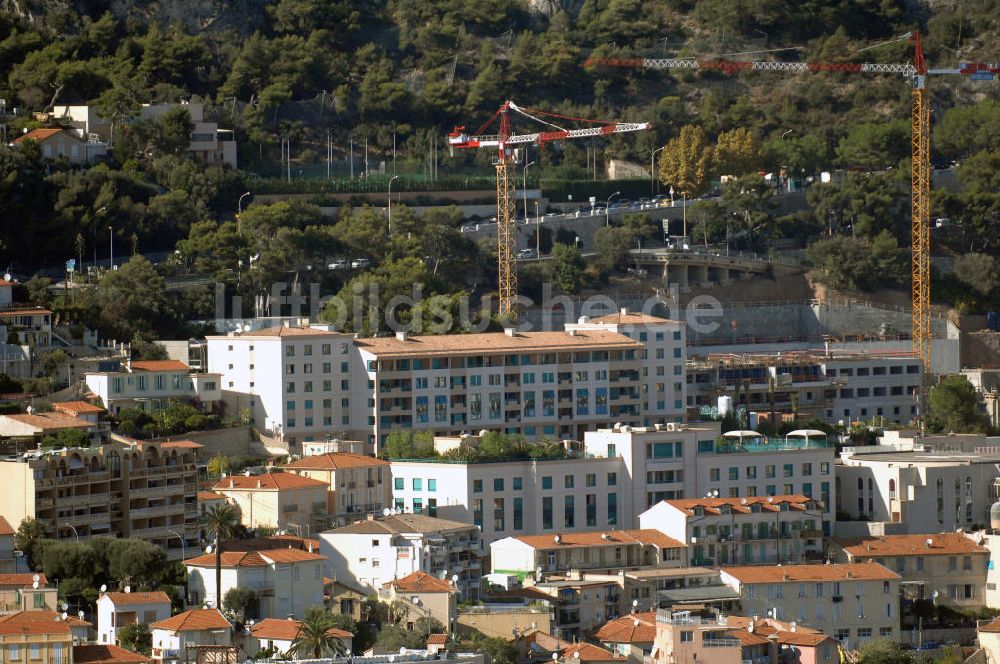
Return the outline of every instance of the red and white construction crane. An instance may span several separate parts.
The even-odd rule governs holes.
[[[897,74],[910,81],[912,85],[911,106],[911,179],[911,206],[912,336],[913,353],[922,360],[924,375],[930,376],[931,344],[930,313],[930,108],[926,87],[926,76],[945,75],[966,75],[972,80],[993,80],[1000,72],[998,63],[960,63],[956,68],[928,69],[925,62],[919,33],[910,33],[900,37],[914,42],[914,60],[910,64],[744,61],[721,59],[676,58],[672,59],[626,58],[590,58],[584,65],[642,68],[660,70],[695,70],[710,69],[732,74],[748,72],[776,72],[801,73],[837,72],[869,74]]]
[[[496,149],[495,163],[496,169],[499,301],[498,312],[501,317],[514,318],[517,293],[516,250],[514,176],[510,167],[518,163],[521,157],[517,146],[537,145],[541,147],[550,142],[578,138],[590,138],[649,129],[649,123],[618,123],[577,118],[531,109],[522,108],[508,100],[474,134],[467,134],[464,127],[456,127],[447,137],[451,149]],[[545,126],[547,130],[534,133],[514,134],[511,125],[511,113]],[[586,123],[594,126],[579,129],[567,129],[558,124],[566,121]],[[499,124],[495,134],[484,133],[499,119]]]

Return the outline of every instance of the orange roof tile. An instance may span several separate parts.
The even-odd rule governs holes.
[[[161,449],[200,449],[204,448],[204,445],[188,440],[180,440],[176,441],[167,441],[160,444]]]
[[[91,627],[92,623],[81,619],[74,615],[67,615],[66,621],[62,621],[61,614],[53,610],[46,609],[38,610],[21,611],[0,617],[0,622],[6,622],[14,624],[20,624],[42,622],[58,622],[68,624],[69,627]]]
[[[751,505],[760,505],[762,510],[775,512],[780,510],[780,505],[787,503],[790,509],[805,509],[805,504],[814,499],[802,495],[793,494],[766,497],[762,496],[737,498],[706,498],[684,499],[671,499],[663,501],[689,515],[694,515],[694,508],[701,507],[709,514],[721,514],[723,506],[728,506],[733,512],[746,514],[752,512]]]
[[[642,349],[642,344],[621,334],[605,331],[587,330],[570,334],[562,331],[544,332],[521,332],[510,336],[505,333],[490,333],[414,336],[402,341],[394,337],[382,337],[354,340],[357,346],[381,358],[444,356],[484,353],[489,354],[544,352],[552,352],[563,347],[568,350],[581,349]]]
[[[163,603],[170,604],[171,601],[168,595],[162,591],[153,591],[151,592],[131,592],[127,593],[121,592],[108,592],[104,594],[115,604],[120,605],[144,604],[155,603]]]
[[[326,557],[318,553],[314,553],[294,548],[279,549],[267,550],[258,552],[266,561],[279,564],[325,560]]]
[[[118,646],[109,644],[85,644],[73,646],[73,660],[75,664],[144,664],[151,661],[150,658]]]
[[[428,646],[435,645],[446,645],[448,636],[447,634],[429,634],[426,642]]]
[[[347,468],[370,466],[387,466],[391,464],[386,460],[359,454],[344,452],[333,452],[318,455],[310,456],[288,463],[285,468],[292,470],[304,469],[321,470],[337,470]]]
[[[618,656],[603,648],[592,644],[581,642],[572,645],[563,649],[561,655],[569,661],[579,660],[580,661],[625,661],[624,657]]]
[[[811,581],[880,580],[900,579],[900,576],[878,563],[868,562],[848,564],[819,564],[768,566],[744,566],[722,567],[721,571],[746,584]]]
[[[99,414],[105,412],[105,409],[85,401],[68,401],[64,402],[57,402],[52,404],[52,409],[73,415],[88,414]]]
[[[10,635],[15,634],[63,634],[68,635],[72,626],[90,626],[90,623],[75,618],[65,621],[55,619],[60,615],[53,611],[41,610],[43,611],[22,611],[0,617],[0,634]]]
[[[130,366],[132,371],[187,371],[191,368],[187,364],[178,360],[137,360],[131,362]]]
[[[296,535],[288,534],[284,534],[280,535],[274,535],[265,539],[277,541],[280,543],[288,542],[297,544],[302,550],[307,550],[310,545],[312,546],[314,551],[318,551],[320,548],[320,543],[319,539],[301,537]]]
[[[29,426],[34,427],[42,431],[65,429],[76,429],[92,428],[95,424],[63,413],[52,412],[27,414],[23,413],[7,414],[2,416]]]
[[[990,550],[962,534],[954,533],[893,535],[875,538],[836,539],[835,541],[853,558],[862,558],[879,556],[948,555],[978,553],[988,554]],[[926,545],[928,540],[932,542],[930,546]]]
[[[328,483],[291,473],[266,473],[261,475],[251,476],[237,475],[224,478],[218,481],[213,488],[217,491],[238,490],[284,490],[319,487],[327,487]]]
[[[34,573],[12,573],[8,574],[0,574],[0,589],[22,588],[27,587],[32,585],[34,581]],[[40,587],[47,587],[47,579],[43,573],[38,573]]]
[[[298,620],[268,618],[255,623],[251,629],[251,634],[258,639],[290,641],[297,637],[302,628],[302,622]],[[354,638],[350,632],[336,628],[330,628],[326,633],[339,639]]]
[[[44,141],[45,140],[63,132],[63,128],[39,128],[28,132],[14,139],[14,143],[18,144],[26,140]],[[82,143],[82,141],[71,134],[67,133],[67,135]]]
[[[175,632],[223,629],[228,629],[232,626],[217,609],[193,609],[151,624],[149,628]]]
[[[620,312],[590,319],[589,323],[608,324],[647,324],[654,325],[659,324],[676,323],[676,321],[642,313],[629,312],[623,313]]]
[[[605,643],[653,643],[656,633],[656,612],[644,612],[627,615],[607,622],[595,632],[594,637],[598,640]]]
[[[216,493],[212,491],[198,491],[196,495],[197,496],[197,500],[202,501],[226,500],[226,497],[220,494]]]
[[[221,560],[221,566],[226,568],[245,567],[257,567],[264,566],[268,564],[259,554],[257,551],[223,551],[220,556]],[[201,555],[183,561],[184,565],[197,567],[215,567],[215,552]]]
[[[16,531],[12,527],[5,517],[0,516],[0,536],[7,536],[14,535]]]
[[[16,315],[40,315],[47,314],[51,315],[53,311],[40,307],[17,307],[13,308],[0,309],[0,318],[8,317]]]
[[[536,549],[548,549],[576,547],[613,546],[624,544],[652,545],[662,548],[686,548],[686,545],[655,529],[636,529],[632,530],[616,530],[600,532],[566,533],[555,535],[535,535],[521,536],[514,538]],[[560,538],[558,543],[555,538]]]
[[[416,571],[402,578],[387,582],[384,586],[393,586],[397,591],[407,593],[447,593],[454,592],[455,588],[447,581],[440,579],[421,571]]]
[[[823,633],[807,633],[800,631],[798,627],[795,632],[789,631],[780,631],[776,632],[778,641],[781,644],[810,647],[815,647],[833,638]]]
[[[996,633],[1000,633],[1000,616],[992,621],[984,625],[978,627],[977,630],[979,632]]]

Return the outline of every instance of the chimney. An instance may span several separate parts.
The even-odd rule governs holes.
[[[308,544],[308,551],[309,553],[313,553],[313,544],[314,543],[310,542]]]
[[[262,488],[262,483],[260,479],[258,479],[257,482],[257,487],[258,489]]]
[[[408,332],[404,330],[398,330],[395,334],[397,341],[404,342],[408,340]]]
[[[622,307],[620,310],[620,314],[623,316],[628,315],[628,308],[626,307]]]
[[[849,569],[847,572],[847,578],[849,579],[854,578],[854,576],[853,571]]]
[[[577,330],[575,329],[567,329],[566,332],[569,336],[577,336]]]
[[[282,324],[284,328],[290,328],[291,326],[290,321],[285,320]]]
[[[514,327],[504,327],[504,333],[509,337],[514,337],[516,336],[516,332]]]

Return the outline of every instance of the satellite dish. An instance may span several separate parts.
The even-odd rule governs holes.
[[[12,281],[12,276],[10,272],[4,274],[4,280],[7,281]]]
[[[552,660],[554,661],[558,661],[558,658],[559,656],[557,652],[553,652],[552,655]]]
[[[67,612],[64,611],[61,615],[63,621],[67,620],[68,619],[68,615]]]
[[[459,580],[459,576],[457,574],[453,574],[451,578],[453,583],[457,584]]]
[[[124,589],[124,592],[127,594],[131,592],[131,587],[130,585],[126,585]]]
[[[206,554],[210,554],[213,552],[213,548],[212,545],[208,545],[205,549]]]
[[[62,604],[62,608],[64,612],[65,611],[68,610],[69,606],[67,602],[63,602]]]
[[[936,590],[932,592],[932,599],[937,599],[939,596],[939,592]]]
[[[574,659],[580,660],[580,653],[579,651],[575,651],[573,654]]]
[[[83,610],[79,610],[81,611],[78,611],[78,618],[81,620],[83,620],[85,616],[85,612]]]
[[[105,593],[107,590],[107,586],[106,584],[102,584],[100,591],[101,593]]]
[[[399,653],[401,655],[405,655],[406,653],[406,649],[405,647],[401,647]]]
[[[634,619],[633,621],[633,625],[634,627],[638,627],[640,624],[640,622],[638,620]]]
[[[34,574],[32,578],[33,582],[39,582],[41,577],[37,574]]]
[[[753,633],[755,629],[755,626],[753,620],[751,619],[747,626],[747,630],[749,633]]]
[[[33,589],[38,589],[39,587],[39,583],[38,581],[34,581],[32,585]]]
[[[388,516],[392,513],[392,509],[387,507],[382,510],[382,514],[387,517]]]

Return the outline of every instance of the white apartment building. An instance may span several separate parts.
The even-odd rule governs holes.
[[[369,519],[324,532],[320,536],[320,551],[327,558],[327,575],[375,592],[388,582],[421,571],[441,579],[452,579],[458,588],[462,599],[478,600],[482,568],[481,557],[486,553],[478,528],[469,524],[417,514],[398,514]]]
[[[171,600],[164,591],[154,591],[152,592],[106,592],[101,594],[96,603],[97,609],[97,624],[98,642],[102,644],[117,644],[117,630],[128,625],[137,624],[147,625],[169,618],[171,613]]]
[[[690,408],[711,412],[715,410],[720,396],[740,397],[735,406],[762,413],[770,412],[772,396],[776,413],[818,418],[831,424],[870,421],[905,424],[915,418],[922,373],[919,359],[905,353],[865,353],[838,351],[809,350],[777,353],[715,354],[692,358],[687,365],[687,404]]]
[[[977,530],[989,523],[989,509],[1000,494],[1000,446],[982,436],[935,436],[906,438],[898,432],[886,432],[878,445],[843,449],[836,479],[837,509],[849,515],[852,521],[883,523],[887,534],[917,534],[961,530]],[[864,534],[844,531],[844,535]]]
[[[203,608],[189,610],[150,625],[152,640],[152,659],[157,662],[188,662],[186,647],[189,644],[204,646],[211,645],[222,645],[227,646],[231,644],[232,625],[217,608],[207,609]]]
[[[655,529],[691,547],[691,564],[706,566],[735,564],[788,563],[823,559],[823,534],[821,528],[824,513],[816,501],[801,495],[780,495],[767,497],[673,499],[660,502],[639,515],[640,528]]]
[[[879,564],[868,562],[852,564],[833,564],[723,567],[721,571],[722,580],[739,593],[742,614],[749,616],[766,616],[785,621],[792,621],[834,637],[845,649],[856,649],[867,641],[880,638],[898,641],[900,620],[898,614],[900,576]]]
[[[192,124],[191,141],[187,149],[191,155],[210,165],[224,165],[237,169],[237,145],[233,130],[219,129],[217,123],[204,121],[204,104],[183,102],[179,104],[146,104],[141,108],[140,117],[147,120],[155,120],[168,111],[179,106],[188,110]]]
[[[196,401],[204,410],[212,410],[214,404],[221,400],[222,394],[220,387],[221,375],[217,373],[192,373],[189,366],[177,360],[157,360],[135,361],[127,360],[121,370],[85,373],[85,381],[89,390],[99,397],[110,414],[119,414],[123,409],[137,408],[151,414],[155,414],[167,408],[173,400]]]
[[[323,605],[324,557],[318,553],[292,548],[270,550],[222,553],[222,597],[232,588],[250,588],[258,593],[258,605],[256,614],[258,618],[286,618],[290,615],[303,618],[308,607]],[[188,589],[191,605],[205,604],[214,607],[220,607],[216,597],[215,554],[210,553],[184,561],[188,576]]]
[[[332,432],[355,432],[367,441],[374,423],[372,397],[364,367],[354,348],[353,335],[334,332],[330,326],[305,327],[285,325],[237,334],[206,337],[209,371],[222,374],[222,396],[230,412],[249,410],[251,423],[257,428],[283,442],[291,453],[300,453],[302,443],[323,440]]]
[[[641,355],[642,408],[643,412],[642,425],[647,426],[665,422],[681,422],[685,419],[687,383],[685,379],[686,347],[685,323],[622,309],[619,313],[593,318],[583,317],[575,324],[566,324],[565,330],[604,330],[620,334],[639,341],[643,346]]]

